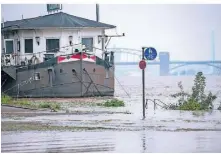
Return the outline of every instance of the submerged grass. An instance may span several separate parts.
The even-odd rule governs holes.
[[[192,115],[196,117],[204,116],[205,114],[205,110],[204,112],[200,111],[195,111],[191,113],[193,114]]]
[[[61,108],[60,104],[58,104],[54,102],[39,102],[41,103],[36,102],[32,102],[25,99],[20,99],[16,100],[9,96],[4,94],[2,94],[1,101],[2,104],[7,105],[15,106],[19,107],[23,107],[33,109],[51,109],[53,111],[57,111],[61,109]]]
[[[1,95],[1,103],[4,104],[10,103],[12,100],[12,98],[10,96],[6,95],[3,93]]]
[[[221,111],[221,101],[220,104],[218,108],[216,109],[219,110]]]
[[[72,131],[89,130],[106,130],[106,129],[110,130],[113,128],[97,127],[90,127],[66,126],[52,126],[48,124],[44,124],[31,122],[21,122],[17,123],[13,122],[2,122],[1,132],[2,131]]]
[[[108,100],[103,103],[99,103],[97,104],[98,106],[111,107],[121,107],[125,106],[125,103],[123,101],[116,99],[111,99],[113,100]]]

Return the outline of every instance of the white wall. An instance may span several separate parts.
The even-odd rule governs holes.
[[[93,37],[94,43],[94,47],[100,48],[101,50],[101,43],[98,44],[98,35],[102,35],[102,29],[96,29],[89,28],[85,29],[80,29],[76,30],[72,29],[56,29],[34,30],[20,30],[17,37],[20,41],[20,61],[24,61],[26,56],[27,59],[31,59],[31,57],[35,54],[39,59],[42,63],[44,56],[45,52],[43,53],[41,52],[46,51],[46,39],[49,38],[59,38],[60,40],[60,47],[62,52],[60,52],[55,55],[72,53],[72,47],[69,46],[69,41],[69,36],[72,35],[73,37],[73,44],[77,44],[81,43],[81,38],[84,37]],[[33,39],[33,54],[27,53],[25,53],[24,42],[25,39]],[[95,48],[93,53],[100,57],[101,57],[102,53],[100,50],[95,50]],[[38,45],[35,38],[36,36],[40,37],[40,44]],[[65,47],[67,48],[61,48]]]

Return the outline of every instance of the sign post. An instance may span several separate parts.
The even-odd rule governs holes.
[[[145,119],[145,69],[142,69],[142,81],[143,95],[143,119]],[[144,49],[146,48],[142,47],[142,60],[144,61],[145,60],[144,55]]]
[[[142,91],[143,97],[143,119],[145,119],[145,70],[146,66],[145,57],[147,61],[148,60],[154,60],[157,56],[157,52],[154,48],[150,47],[149,48],[143,47],[142,48],[142,59],[139,64],[140,69],[142,69],[142,89],[143,93]]]
[[[139,63],[140,70],[141,68],[142,70],[146,68],[146,61],[145,60],[141,60]]]

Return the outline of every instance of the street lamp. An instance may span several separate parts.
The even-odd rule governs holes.
[[[71,34],[69,37],[69,43],[71,47],[72,44],[73,36]]]

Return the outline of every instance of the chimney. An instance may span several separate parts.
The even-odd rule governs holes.
[[[96,4],[96,21],[99,22],[99,4]]]

